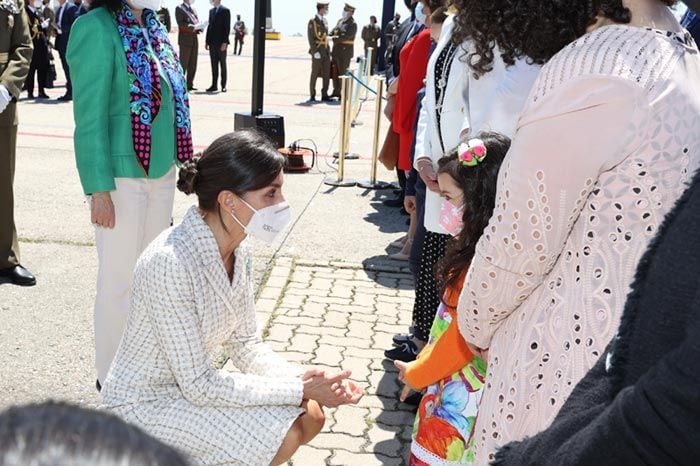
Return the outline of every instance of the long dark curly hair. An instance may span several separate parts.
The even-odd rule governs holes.
[[[517,58],[527,57],[531,64],[544,64],[564,47],[586,33],[587,28],[595,23],[597,18],[601,16],[617,23],[627,24],[631,21],[631,13],[623,4],[623,0],[453,0],[458,12],[455,19],[454,42],[460,44],[469,38],[474,44],[474,51],[464,57],[477,76],[482,75],[492,70],[495,44],[499,46],[503,60],[508,65],[513,65]],[[675,4],[677,0],[658,0],[669,6]]]
[[[495,204],[498,174],[502,163],[510,147],[511,140],[502,134],[493,132],[483,132],[476,136],[483,141],[487,149],[487,155],[484,160],[474,167],[465,166],[459,161],[457,151],[453,151],[438,161],[438,174],[448,174],[461,189],[465,205],[462,218],[463,226],[458,236],[449,240],[445,256],[436,266],[436,276],[443,298],[447,289],[454,289],[468,267],[474,255],[476,246],[492,215]],[[453,307],[457,303],[445,303]]]

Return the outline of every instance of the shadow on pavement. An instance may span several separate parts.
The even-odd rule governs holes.
[[[368,275],[377,283],[393,289],[410,290],[414,289],[414,284],[412,282],[412,277],[409,273],[408,268],[408,262],[404,261],[398,261],[390,259],[387,255],[378,255],[364,259],[362,263],[364,270],[369,271],[394,270],[398,267],[402,268],[401,272],[406,274],[406,279],[411,281],[406,281],[398,280],[398,285],[396,285],[392,282],[390,286],[383,282],[387,278],[373,274]],[[394,277],[389,280],[396,280]]]
[[[408,229],[406,223],[409,217],[401,214],[399,208],[393,207],[389,207],[383,204],[383,201],[395,198],[391,190],[374,191],[374,195],[370,201],[370,205],[375,211],[370,213],[365,216],[364,220],[377,226],[382,233],[405,233]]]
[[[402,387],[397,377],[397,370],[391,360],[385,360],[381,363],[386,373],[380,380],[376,392],[377,397],[382,403],[383,407],[381,412],[375,420],[379,429],[394,432],[394,439],[381,441],[375,445],[374,452],[378,459],[383,459],[378,455],[399,456],[403,459],[404,464],[408,464],[408,454],[410,447],[410,438],[406,431],[411,431],[415,418],[417,407],[397,401]],[[397,453],[397,444],[401,445]]]

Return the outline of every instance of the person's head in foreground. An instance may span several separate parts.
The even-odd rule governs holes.
[[[462,144],[453,152],[439,160],[438,179],[441,196],[446,200],[441,215],[441,226],[455,238],[448,245],[444,262],[438,268],[440,276],[439,281],[443,286],[443,296],[445,289],[455,286],[467,269],[473,257],[476,245],[488,223],[495,205],[498,174],[502,163],[510,147],[510,138],[498,133],[484,132]]]
[[[494,61],[494,49],[497,44],[507,65],[513,65],[516,58],[527,57],[534,64],[544,64],[564,47],[594,28],[609,24],[628,24],[636,14],[642,22],[645,17],[653,17],[656,10],[675,5],[677,0],[495,0],[491,1],[475,0],[455,0],[454,4],[459,12],[455,19],[455,40],[471,39],[475,46],[474,53],[470,55],[469,62],[476,73],[482,75],[490,71]],[[663,24],[655,27],[663,28]]]
[[[431,14],[430,21],[430,32],[431,40],[435,43],[439,42],[440,37],[442,32],[443,25],[448,16],[448,12],[446,7],[439,7]]]
[[[56,466],[60,465],[81,466],[185,466],[189,464],[179,453],[135,427],[110,414],[61,403],[49,402],[40,404],[12,407],[0,414],[0,466]]]
[[[254,131],[240,131],[222,136],[216,140],[199,156],[184,164],[179,174],[178,189],[187,194],[195,194],[198,199],[200,212],[217,237],[227,236],[233,241],[239,242],[249,235],[271,243],[290,222],[290,209],[282,193],[283,171],[286,161],[266,137]]]

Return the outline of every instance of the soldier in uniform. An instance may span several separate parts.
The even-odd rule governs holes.
[[[322,77],[322,101],[328,102],[332,100],[328,93],[330,77],[331,61],[331,55],[328,43],[328,25],[325,17],[328,13],[329,3],[317,3],[317,14],[308,23],[307,34],[309,45],[309,52],[312,57],[312,68],[310,80],[310,102],[316,101],[316,83],[319,76]]]
[[[332,59],[335,63],[337,68],[337,77],[334,78],[334,90],[332,96],[340,99],[340,81],[338,77],[345,75],[349,67],[354,54],[354,44],[357,32],[357,25],[354,20],[353,16],[355,11],[355,8],[346,3],[344,9],[343,16],[338,22],[336,26],[331,33],[334,40],[332,55]]]
[[[198,51],[199,47],[198,36],[202,31],[202,25],[199,20],[196,12],[192,6],[193,0],[184,0],[182,4],[177,6],[175,10],[175,17],[178,27],[178,42],[180,51],[179,56],[183,70],[186,74],[187,87],[188,91],[196,90],[194,87],[194,79],[196,74],[197,68]]]
[[[49,51],[48,42],[46,34],[50,29],[50,21],[44,18],[41,9],[43,7],[41,0],[32,0],[32,5],[26,5],[25,10],[28,18],[30,31],[33,43],[33,53],[28,77],[24,84],[30,99],[34,99],[34,90],[35,80],[38,84],[38,92],[37,97],[41,99],[48,99],[49,97],[45,92],[45,87],[47,80],[49,65]]]
[[[17,129],[17,113],[16,102],[28,74],[32,53],[32,42],[24,0],[0,0],[0,277],[22,286],[33,286],[36,282],[35,277],[20,264],[19,250],[14,220],[13,180],[14,176]]]
[[[371,58],[370,69],[370,73],[373,74],[377,61],[377,57],[379,42],[381,35],[381,29],[377,24],[377,20],[376,16],[370,16],[370,23],[363,28],[361,37],[364,43],[364,52],[366,57],[369,48],[373,49]]]

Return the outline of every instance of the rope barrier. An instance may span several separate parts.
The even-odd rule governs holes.
[[[352,78],[358,83],[366,89],[367,91],[372,92],[370,93],[376,96],[377,92],[366,84],[360,79],[353,74],[349,69],[346,73],[346,75]]]

